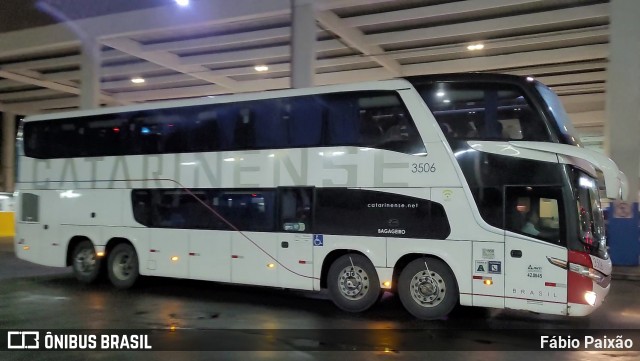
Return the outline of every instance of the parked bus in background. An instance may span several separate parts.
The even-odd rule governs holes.
[[[589,314],[601,304],[609,290],[611,272],[598,193],[598,171],[602,174],[607,197],[615,199],[627,193],[625,177],[610,159],[582,147],[556,94],[533,79],[491,74],[457,74],[234,95],[27,117],[19,141],[19,164],[16,254],[24,260],[51,266],[72,266],[77,279],[90,284],[104,271],[117,288],[131,287],[141,275],[183,278],[318,291],[327,288],[335,305],[352,313],[369,309],[386,290],[396,292],[405,308],[419,319],[443,318],[457,304],[576,316]]]

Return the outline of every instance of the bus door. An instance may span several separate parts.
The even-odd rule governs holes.
[[[279,207],[277,227],[278,242],[279,282],[280,287],[312,290],[313,286],[313,258],[314,236],[311,232],[313,188],[306,187],[304,188],[279,188]]]
[[[567,250],[565,246],[563,230],[565,229],[563,214],[562,191],[560,187],[546,186],[506,186],[505,191],[505,270],[505,307],[509,308],[556,314],[567,314],[567,271],[550,263],[548,258],[567,260]]]

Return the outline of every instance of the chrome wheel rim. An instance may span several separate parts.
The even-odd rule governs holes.
[[[446,285],[443,279],[438,273],[431,271],[423,270],[414,275],[410,283],[410,292],[413,299],[417,304],[423,307],[434,307],[440,304],[444,300],[446,288]]]
[[[126,252],[122,252],[115,255],[113,261],[113,267],[112,265],[113,274],[117,279],[122,280],[127,280],[131,275],[133,271],[134,264],[133,257],[130,253]]]
[[[340,271],[338,279],[339,290],[344,297],[350,300],[358,300],[364,297],[368,293],[370,278],[363,268],[356,266],[347,266]]]
[[[96,267],[96,262],[97,262],[96,258],[95,253],[93,249],[85,248],[80,251],[76,256],[74,262],[76,271],[83,275],[90,275],[95,271]]]

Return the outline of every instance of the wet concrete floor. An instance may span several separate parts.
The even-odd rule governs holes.
[[[17,351],[0,353],[1,360],[104,360],[151,359],[155,360],[264,359],[284,360],[295,359],[345,359],[490,360],[603,360],[627,361],[640,359],[640,351],[583,351],[579,352],[503,351],[499,350],[517,350],[529,340],[526,330],[594,329],[640,329],[640,282],[617,280],[604,306],[587,318],[569,318],[506,310],[483,310],[460,308],[444,321],[418,321],[406,313],[395,296],[388,294],[369,311],[359,314],[351,314],[338,310],[324,294],[309,293],[267,288],[226,285],[208,282],[155,278],[144,278],[131,290],[115,290],[106,282],[88,286],[77,283],[69,270],[39,266],[15,259],[10,240],[0,240],[0,329],[125,329],[164,330],[173,328],[187,338],[201,330],[217,330],[203,335],[223,338],[231,351],[201,352],[105,352],[91,351],[57,352],[43,351],[35,352]],[[371,334],[367,329],[405,330],[422,329],[433,330],[435,336],[424,342],[439,342],[438,349],[451,351],[409,351],[376,347],[379,337],[381,346],[389,334]],[[345,330],[354,330],[341,345],[329,345],[324,349],[340,351],[323,351],[315,337],[332,336],[334,341]],[[261,345],[265,345],[279,351],[261,351]],[[279,333],[275,330],[302,330]],[[640,345],[640,337],[633,340]]]

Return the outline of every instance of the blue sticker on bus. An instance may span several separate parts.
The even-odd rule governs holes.
[[[313,245],[316,246],[323,246],[323,235],[318,234],[314,234],[313,239]]]
[[[488,264],[489,267],[488,272],[494,274],[500,274],[501,272],[501,262],[499,261],[489,261]]]

